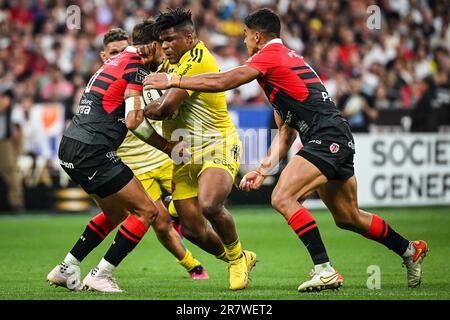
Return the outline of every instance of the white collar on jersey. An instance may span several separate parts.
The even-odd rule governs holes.
[[[132,53],[137,53],[137,48],[133,46],[127,46],[125,50],[123,51],[134,52]]]
[[[268,45],[277,43],[278,44],[283,44],[282,40],[280,38],[276,38],[271,40],[267,43],[266,43],[262,49],[263,49],[268,46]]]

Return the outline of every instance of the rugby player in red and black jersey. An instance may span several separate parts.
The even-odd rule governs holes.
[[[136,52],[136,46],[150,44],[154,38],[150,24],[138,24],[133,31],[132,46],[127,47],[124,51],[106,60],[102,66],[91,78],[87,85],[80,101],[78,110],[69,126],[65,131],[59,149],[60,164],[69,176],[93,197],[103,212],[92,219],[79,239],[61,264],[57,265],[48,275],[47,279],[50,283],[73,290],[91,290],[105,292],[122,292],[112,276],[112,272],[127,255],[136,247],[156,218],[158,211],[155,205],[129,167],[124,164],[116,154],[129,128],[140,138],[159,149],[170,154],[176,143],[168,142],[158,135],[143,116],[142,82],[147,73],[145,66],[153,61],[152,57],[141,57]],[[97,267],[91,270],[81,284],[79,264],[122,221],[123,222],[111,246]]]
[[[354,175],[353,158],[355,150],[353,138],[348,123],[341,115],[330,98],[326,89],[316,73],[299,54],[284,46],[280,38],[280,18],[270,9],[259,9],[248,16],[245,20],[245,41],[250,57],[244,65],[226,72],[210,73],[188,77],[159,74],[148,76],[143,85],[155,89],[166,89],[172,87],[205,92],[214,92],[232,89],[256,78],[274,108],[274,115],[280,131],[271,146],[266,157],[257,169],[245,175],[240,184],[240,188],[245,191],[255,190],[260,188],[266,176],[270,175],[281,159],[285,158],[298,132],[304,146],[290,161],[282,173],[272,195],[272,206],[284,216],[288,223],[307,248],[312,258],[314,266],[311,279],[301,284],[297,289],[301,292],[315,291],[338,288],[343,284],[343,278],[331,265],[314,218],[302,204],[313,191],[318,191],[321,198],[331,212],[338,227],[356,232],[381,243],[402,257],[407,270],[407,279],[409,287],[417,287],[421,281],[421,263],[428,249],[425,240],[409,241],[396,232],[379,216],[360,210],[357,201],[356,179]]]

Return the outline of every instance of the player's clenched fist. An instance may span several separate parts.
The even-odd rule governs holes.
[[[259,189],[262,185],[263,182],[265,178],[265,176],[260,173],[256,171],[251,171],[245,175],[241,181],[239,186],[241,190],[248,192]]]

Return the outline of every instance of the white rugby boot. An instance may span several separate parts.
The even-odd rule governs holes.
[[[403,258],[403,264],[407,270],[407,279],[408,287],[413,288],[417,287],[421,284],[422,276],[422,262],[426,255],[429,250],[427,243],[423,240],[417,240],[410,243],[414,249],[414,253],[412,255]]]
[[[81,285],[80,270],[79,266],[75,265],[69,265],[63,262],[63,263],[59,264],[54,268],[50,272],[47,276],[47,280],[51,285],[64,287],[72,291],[81,291]]]
[[[87,275],[84,279],[82,289],[84,291],[94,291],[106,293],[120,293],[124,291],[119,288],[116,279],[113,278],[111,274],[102,275],[98,275],[98,269],[94,267]]]
[[[312,270],[310,274],[311,280],[305,282],[301,284],[298,288],[298,292],[315,292],[324,290],[329,289],[339,289],[343,285],[344,279],[337,271],[330,267],[330,268],[323,269],[319,271]]]

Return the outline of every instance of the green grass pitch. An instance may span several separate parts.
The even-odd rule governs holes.
[[[312,263],[305,248],[279,214],[269,207],[236,207],[230,209],[234,216],[243,247],[257,252],[259,261],[252,273],[250,289],[231,293],[227,288],[227,267],[225,263],[214,258],[187,241],[187,246],[207,269],[211,279],[206,281],[189,279],[188,274],[175,262],[175,258],[160,245],[153,232],[149,232],[136,249],[129,255],[114,273],[125,293],[115,295],[83,292],[79,293],[70,292],[63,288],[50,287],[45,280],[48,272],[61,261],[81,233],[91,215],[46,215],[0,216],[0,300],[29,299],[33,300],[64,299],[105,299],[196,300],[200,299],[231,300],[235,299],[250,300],[354,299],[450,299],[450,278],[446,267],[450,252],[450,208],[379,209],[374,212],[387,220],[394,229],[410,239],[424,239],[428,241],[431,250],[424,262],[424,271],[422,287],[408,290],[406,283],[406,274],[399,257],[379,244],[347,231],[341,230],[335,226],[329,213],[324,211],[312,211],[319,225],[321,234],[334,265],[345,278],[344,287],[338,291],[329,290],[318,293],[297,293],[297,286],[308,278]],[[107,250],[114,236],[114,231],[82,264],[82,277],[95,266]],[[381,273],[381,290],[369,290],[366,283],[369,276],[367,270],[370,265],[379,266]]]

